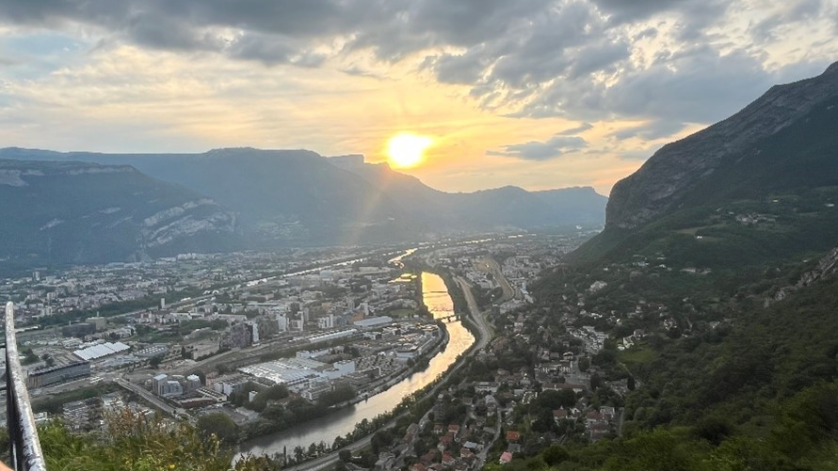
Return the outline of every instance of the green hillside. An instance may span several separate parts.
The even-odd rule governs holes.
[[[614,470],[838,470],[838,249],[838,96],[824,96],[823,90],[834,89],[835,73],[830,77],[777,88],[723,124],[667,147],[612,193],[606,230],[577,250],[566,264],[532,285],[541,312],[548,313],[540,324],[557,331],[572,326],[592,326],[610,337],[602,349],[591,361],[607,381],[629,380],[637,386],[616,400],[623,409],[621,437],[592,444],[568,443],[558,449],[551,447],[507,465],[505,469]],[[733,129],[748,136],[736,147],[717,137],[719,129]],[[779,103],[795,118],[778,122],[775,116],[759,116]]]

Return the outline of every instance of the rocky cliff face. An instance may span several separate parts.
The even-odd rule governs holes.
[[[237,217],[213,201],[183,188],[151,179],[130,166],[111,166],[73,162],[32,162],[0,160],[0,213],[4,217],[0,229],[0,261],[26,260],[37,263],[76,263],[132,260],[187,251],[214,251],[235,248],[237,241]]]
[[[831,65],[821,76],[794,83],[772,87],[768,92],[740,112],[725,120],[680,141],[666,145],[657,152],[634,174],[616,184],[612,191],[606,210],[606,228],[634,229],[678,206],[681,199],[705,179],[711,176],[722,164],[741,158],[744,152],[757,143],[773,136],[803,119],[815,108],[838,97],[838,63]]]

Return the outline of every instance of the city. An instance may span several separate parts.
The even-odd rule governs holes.
[[[74,432],[98,429],[108,412],[122,407],[144,415],[160,414],[199,425],[201,417],[224,415],[237,427],[236,441],[269,434],[314,417],[328,415],[330,409],[364,401],[423,368],[448,342],[446,323],[455,318],[430,316],[421,292],[421,266],[457,276],[472,298],[477,297],[484,308],[494,305],[496,314],[510,312],[532,302],[526,286],[541,270],[554,266],[587,235],[579,231],[563,237],[497,236],[408,250],[371,254],[348,251],[316,251],[312,253],[207,255],[191,254],[148,262],[76,267],[60,273],[33,273],[31,277],[5,280],[0,287],[0,293],[23,301],[16,303],[18,325],[25,326],[19,334],[37,421],[42,424],[57,416]],[[473,415],[474,422],[482,426],[491,415]],[[156,300],[154,307],[138,308],[137,301]],[[494,396],[488,395],[492,413],[498,413]],[[481,360],[497,346],[479,351]],[[306,415],[293,415],[302,403]],[[497,382],[492,389],[478,388],[482,392],[497,392]],[[515,388],[521,394],[532,390]],[[470,405],[486,402],[469,400]]]

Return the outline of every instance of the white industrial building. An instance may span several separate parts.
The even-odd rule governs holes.
[[[394,322],[393,318],[386,316],[381,316],[377,317],[373,317],[367,318],[353,322],[355,326],[361,328],[370,328],[389,324]]]
[[[293,391],[300,392],[308,389],[314,384],[320,384],[324,381],[330,381],[355,372],[355,360],[349,360],[340,361],[331,365],[307,358],[299,357],[278,360],[240,368],[241,372],[279,384],[285,385]]]
[[[73,353],[82,359],[87,361],[101,358],[118,353],[127,351],[130,347],[120,342],[113,343],[107,342],[74,351]]]

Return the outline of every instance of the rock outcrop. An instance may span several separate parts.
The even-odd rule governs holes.
[[[733,116],[684,139],[667,145],[654,154],[636,173],[617,183],[613,188],[606,211],[606,228],[634,229],[656,218],[677,206],[682,199],[703,180],[711,176],[725,162],[738,159],[753,145],[774,135],[803,119],[814,109],[827,101],[838,97],[838,63],[831,65],[821,76],[789,84],[774,86],[767,93]]]

